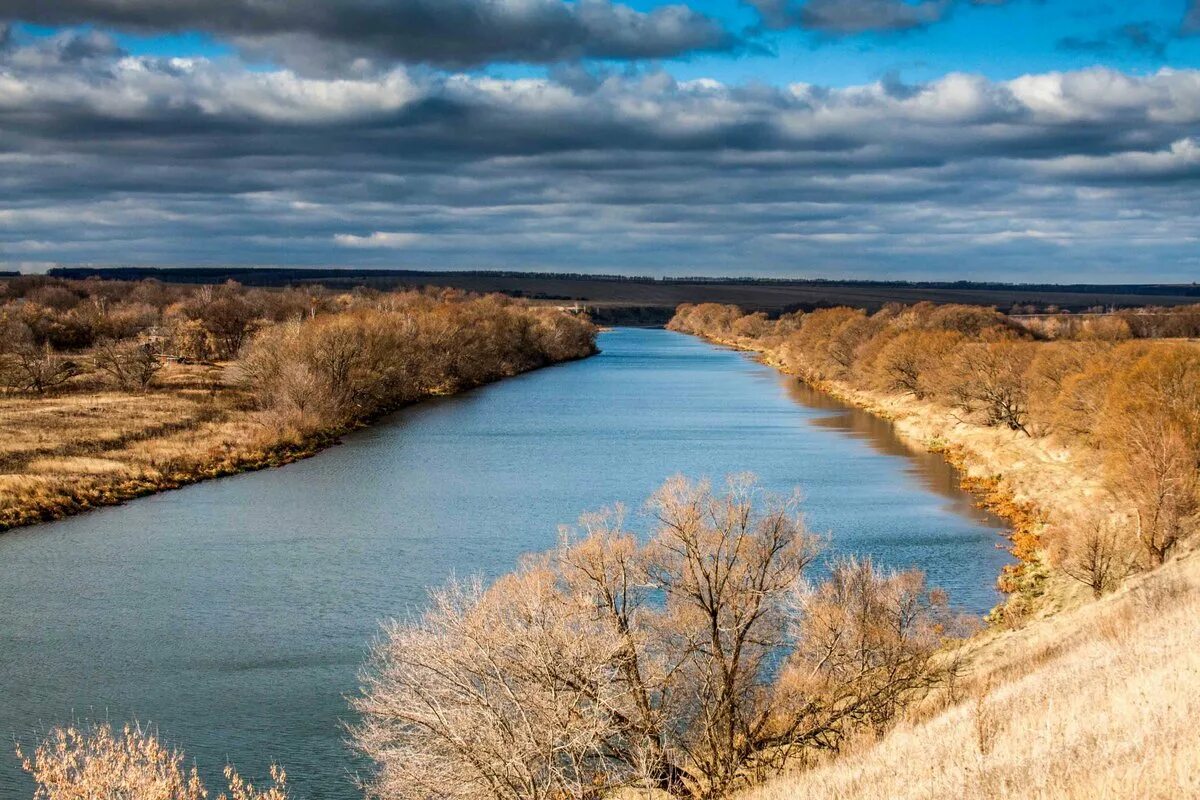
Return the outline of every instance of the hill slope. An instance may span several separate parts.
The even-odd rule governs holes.
[[[865,800],[869,798],[972,800],[1010,798],[1054,798],[1086,800],[1097,798],[1180,798],[1200,796],[1200,739],[1194,732],[1200,711],[1200,557],[1192,554],[1136,579],[1116,593],[1097,602],[1032,623],[1021,630],[992,634],[970,655],[975,666],[953,705],[928,719],[900,725],[879,742],[867,744],[809,772],[779,779],[745,795],[742,800]]]

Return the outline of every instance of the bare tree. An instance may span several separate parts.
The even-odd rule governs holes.
[[[105,373],[122,389],[146,391],[163,366],[158,346],[152,342],[116,342],[110,339],[102,339],[97,343],[93,356],[97,369]]]
[[[959,350],[955,366],[956,387],[953,391],[964,411],[982,410],[985,424],[1004,427],[1030,435],[1028,427],[1029,397],[1027,374],[1034,352],[1027,342],[992,342],[966,345]]]
[[[765,496],[744,476],[716,496],[707,484],[672,478],[649,502],[655,533],[645,545],[623,529],[620,514],[585,516],[580,532],[566,533],[558,552],[528,560],[518,572],[485,589],[478,583],[452,585],[433,594],[431,608],[417,621],[390,625],[366,669],[354,742],[378,764],[367,791],[380,800],[454,798],[600,798],[620,788],[639,787],[699,798],[723,796],[759,773],[778,771],[807,748],[837,748],[851,726],[883,727],[912,696],[945,677],[932,658],[949,629],[943,596],[926,591],[919,574],[886,575],[858,561],[833,567],[833,581],[809,592],[799,588],[819,549],[791,500]]]
[[[7,370],[10,384],[18,390],[41,394],[60,386],[79,374],[79,364],[69,357],[55,352],[49,344],[41,345],[27,343],[14,348],[8,356],[9,366]]]
[[[1109,514],[1093,512],[1074,520],[1057,538],[1058,550],[1056,562],[1065,574],[1088,587],[1096,598],[1116,588],[1133,570],[1136,558],[1131,551],[1132,525],[1129,519],[1115,518]]]
[[[1196,531],[1200,509],[1200,476],[1197,472],[1195,452],[1177,426],[1158,418],[1131,421],[1118,456],[1119,462],[1118,493],[1129,501],[1133,507],[1137,534],[1151,566],[1162,564],[1180,542]]]

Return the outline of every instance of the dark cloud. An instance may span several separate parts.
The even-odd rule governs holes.
[[[303,2],[265,2],[255,0],[6,0],[0,4],[0,16],[45,25],[93,25],[146,32],[202,31],[230,41],[252,54],[267,55],[305,66],[329,67],[383,60],[453,67],[470,67],[497,61],[546,63],[584,58],[633,59],[670,57],[700,50],[731,49],[736,43],[733,36],[710,19],[682,5],[668,6],[644,13],[607,0],[447,0],[307,0]]]
[[[796,27],[835,37],[871,33],[899,32],[924,28],[941,21],[963,0],[743,0],[758,11],[764,28],[777,30]],[[1006,4],[1007,0],[965,0],[972,6],[997,6]]]
[[[0,52],[0,262],[265,263],[527,268],[674,273],[832,274],[1038,278],[1052,262],[1059,278],[1132,278],[1182,280],[1200,270],[1200,142],[1200,71],[1178,70],[1140,77],[1105,69],[1026,76],[1008,82],[955,74],[923,85],[895,81],[846,88],[731,86],[711,81],[680,82],[663,73],[617,74],[561,70],[554,79],[505,80],[399,69],[353,79],[323,80],[284,71],[250,71],[231,63],[109,55],[71,58],[76,48],[42,40]]]
[[[1140,52],[1158,59],[1164,59],[1171,35],[1151,22],[1131,22],[1110,30],[1099,36],[1091,38],[1079,37],[1066,37],[1059,39],[1057,44],[1060,49],[1068,51],[1101,54],[1109,54],[1125,51]]]
[[[1200,0],[1191,0],[1185,13],[1185,17],[1182,24],[1182,31],[1189,34],[1195,34],[1200,33]]]
[[[801,2],[794,0],[748,0],[761,14],[765,26],[772,29],[800,27],[835,36],[881,31],[899,31],[925,27],[941,20],[950,8],[950,0],[922,0],[912,3],[901,0],[808,0]]]

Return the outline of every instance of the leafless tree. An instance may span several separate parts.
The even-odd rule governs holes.
[[[1088,587],[1096,598],[1112,590],[1133,571],[1136,559],[1133,550],[1133,523],[1129,520],[1098,512],[1089,512],[1070,522],[1066,529],[1057,538],[1059,552],[1056,559],[1058,565],[1066,575]]]
[[[1132,420],[1124,438],[1117,492],[1131,503],[1136,525],[1136,532],[1151,566],[1163,563],[1181,541],[1196,530],[1200,511],[1200,479],[1196,467],[1196,454],[1177,427],[1159,418]]]
[[[585,516],[580,531],[566,533],[557,552],[528,560],[518,572],[485,589],[478,583],[455,583],[433,594],[430,609],[417,621],[390,625],[364,673],[363,693],[354,703],[363,720],[353,731],[354,742],[378,764],[367,791],[381,800],[425,800],[429,798],[601,798],[620,788],[639,787],[695,797],[723,796],[761,773],[779,771],[808,748],[837,748],[851,726],[883,727],[910,698],[945,676],[932,657],[950,628],[943,596],[928,592],[918,574],[885,575],[863,561],[836,565],[830,582],[808,591],[802,578],[820,551],[791,500],[767,497],[743,476],[717,496],[706,484],[672,478],[649,502],[655,533],[644,545],[623,528],[620,514]]]
[[[110,339],[102,339],[97,343],[93,355],[96,368],[105,373],[122,389],[146,391],[163,366],[158,346],[152,342],[117,342]]]
[[[70,357],[56,352],[49,344],[41,345],[26,343],[12,349],[8,355],[8,367],[6,371],[10,386],[18,390],[41,394],[60,386],[79,374],[79,364]]]
[[[152,731],[128,724],[119,733],[106,723],[98,726],[56,728],[30,754],[17,747],[17,754],[25,771],[33,778],[35,785],[34,800],[204,800],[209,796],[195,768],[186,769],[184,753],[166,746]],[[220,794],[219,800],[288,800],[286,773],[274,765],[271,769],[272,785],[258,790],[229,766],[225,770],[230,792]]]
[[[982,410],[985,424],[1001,426],[1030,435],[1028,427],[1029,392],[1026,374],[1034,352],[1027,342],[993,342],[972,344],[960,348],[954,369],[956,386],[954,390],[960,406],[967,411]]]

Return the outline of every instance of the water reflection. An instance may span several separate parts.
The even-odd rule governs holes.
[[[822,428],[839,432],[865,442],[875,451],[883,455],[904,458],[908,463],[904,471],[919,480],[923,486],[946,500],[946,509],[955,514],[975,520],[980,524],[1003,528],[1007,525],[1004,520],[978,506],[973,496],[961,489],[962,473],[939,455],[913,446],[898,434],[892,422],[843,401],[832,395],[815,389],[791,376],[781,375],[780,380],[785,392],[798,403],[814,410],[832,412],[810,418],[811,423]]]

